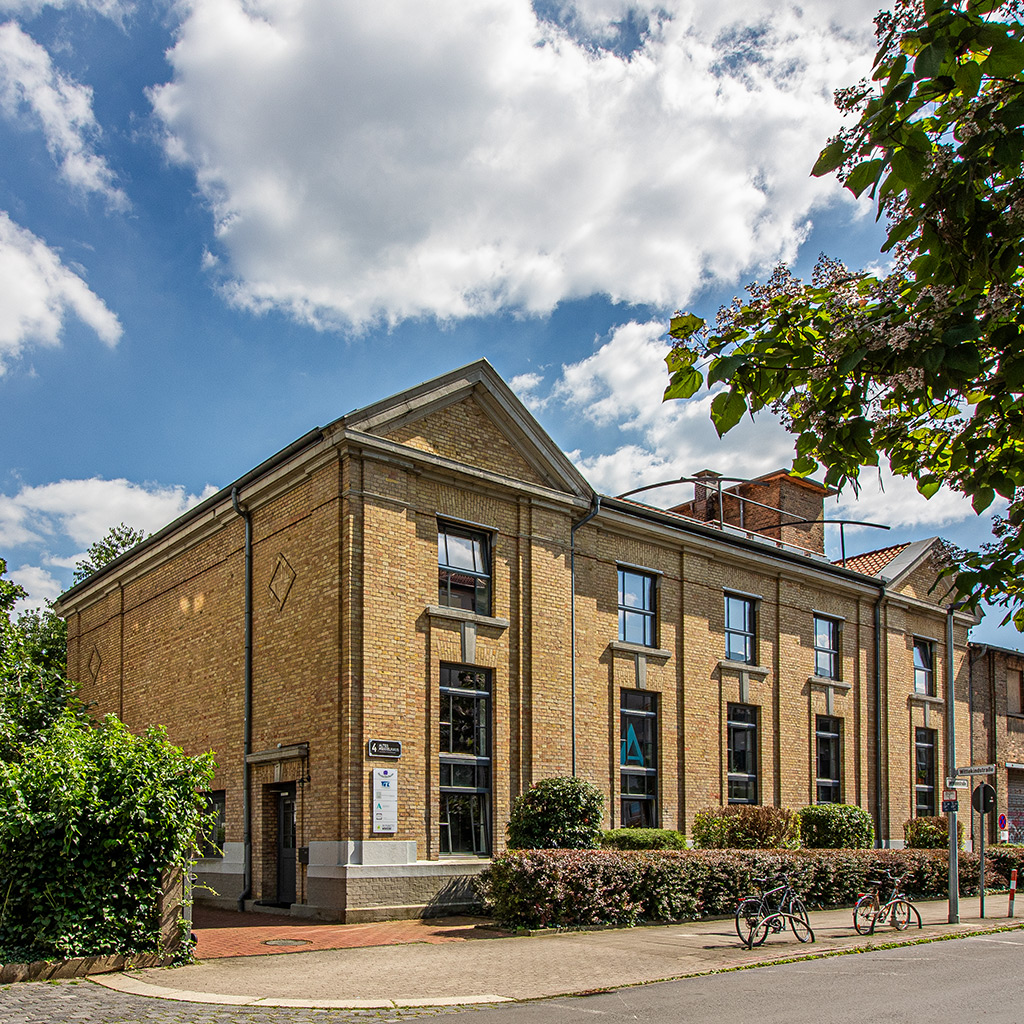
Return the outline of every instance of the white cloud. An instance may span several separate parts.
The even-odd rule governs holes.
[[[67,78],[54,68],[49,53],[12,21],[0,26],[0,108],[8,117],[16,119],[26,116],[42,128],[49,151],[60,169],[61,176],[77,191],[101,194],[112,209],[125,210],[130,206],[127,196],[116,184],[115,176],[105,160],[95,152],[91,140],[100,134],[92,108],[92,90]]]
[[[67,315],[74,315],[92,329],[105,344],[113,347],[121,337],[122,328],[118,319],[90,289],[82,279],[63,264],[58,253],[48,247],[43,240],[13,222],[5,211],[0,210],[0,375],[4,374],[5,366],[31,344],[58,346]]]
[[[596,46],[628,8],[613,0],[574,4],[571,13],[594,37],[538,19],[529,0],[363,4],[325,0],[195,0],[185,2],[177,42],[168,55],[173,79],[151,93],[170,157],[192,168],[215,217],[225,291],[236,304],[259,311],[277,307],[312,325],[360,325],[426,315],[453,319],[508,308],[543,314],[565,299],[597,294],[672,308],[712,279],[723,280],[796,251],[816,205],[835,200],[837,185],[807,175],[824,140],[838,125],[831,92],[866,71],[875,1],[772,0],[630,5],[650,26],[631,53]]]
[[[216,490],[208,486],[201,495],[188,494],[183,486],[142,485],[123,479],[106,480],[97,477],[88,479],[63,480],[47,484],[23,487],[13,496],[0,495],[0,547],[14,547],[33,543],[56,546],[67,539],[81,550],[104,536],[110,527],[123,523],[149,533],[159,529],[198,503]],[[66,560],[52,559],[51,564],[66,565]]]
[[[720,440],[709,419],[710,394],[705,390],[688,401],[662,402],[661,396],[668,379],[664,359],[669,347],[663,322],[630,323],[617,327],[590,357],[565,366],[547,396],[538,392],[539,381],[529,390],[535,401],[561,406],[574,417],[582,416],[598,426],[613,426],[637,438],[607,453],[571,453],[582,473],[602,492],[616,495],[640,486],[690,476],[707,467],[728,477],[751,478],[792,464],[794,439],[772,416],[762,413],[753,421],[748,417]],[[977,521],[968,499],[944,490],[928,501],[918,493],[913,482],[884,470],[881,477],[869,468],[863,471],[860,495],[848,490],[826,503],[826,516],[878,522],[896,527],[935,530],[954,524]],[[692,498],[692,485],[652,490],[636,496],[636,500],[664,507]],[[866,530],[849,527],[848,537]]]
[[[23,587],[30,596],[19,601],[16,606],[18,612],[42,609],[59,595],[63,588],[57,578],[43,568],[30,565],[23,565],[15,569],[10,569],[8,573],[9,578]]]
[[[135,10],[135,4],[129,0],[0,0],[0,11],[18,14],[27,17],[33,17],[47,8],[59,9],[81,8],[109,18],[119,23],[129,14]]]
[[[533,411],[538,411],[546,406],[548,399],[539,397],[535,392],[543,383],[544,379],[542,375],[529,372],[513,376],[509,382],[510,387],[527,407]]]

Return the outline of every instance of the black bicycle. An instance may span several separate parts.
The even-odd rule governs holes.
[[[889,922],[896,930],[904,930],[909,926],[912,916],[915,917],[919,928],[923,927],[921,916],[917,909],[902,889],[903,876],[894,874],[887,870],[882,878],[868,879],[869,891],[860,894],[853,910],[854,926],[859,934],[873,934],[877,924]],[[887,894],[883,900],[883,892]]]
[[[760,890],[756,895],[745,895],[739,900],[735,914],[736,931],[743,943],[749,948],[762,945],[770,933],[781,933],[787,926],[800,942],[813,942],[814,938],[806,908],[785,874],[780,872],[775,878],[755,878],[754,882]]]

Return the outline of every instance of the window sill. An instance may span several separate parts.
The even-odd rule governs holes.
[[[718,669],[743,673],[744,672],[762,676],[768,676],[770,669],[750,663],[735,661],[727,659],[721,659],[718,663]]]
[[[447,619],[462,622],[472,622],[480,626],[502,629],[507,629],[511,623],[506,619],[483,615],[463,609],[435,605],[429,605],[426,609],[427,614],[433,618]]]
[[[941,706],[945,704],[944,698],[930,695],[915,693],[908,694],[908,703],[918,703],[926,705]]]
[[[841,680],[813,675],[808,680],[811,686],[826,687],[830,687],[840,691],[847,692],[852,691],[852,684]]]
[[[613,651],[634,655],[639,654],[658,659],[667,659],[671,658],[671,651],[625,641],[610,641],[607,647]]]

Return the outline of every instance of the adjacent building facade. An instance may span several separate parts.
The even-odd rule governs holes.
[[[219,765],[212,795],[223,825],[199,872],[224,901],[290,906],[295,914],[353,921],[444,911],[469,899],[467,880],[501,849],[512,800],[539,778],[575,773],[606,794],[606,826],[653,825],[687,830],[697,810],[733,801],[796,807],[830,800],[869,808],[883,842],[900,845],[905,818],[940,811],[943,778],[950,763],[968,764],[972,741],[967,631],[976,619],[947,607],[939,541],[925,540],[832,564],[824,557],[821,486],[780,473],[730,487],[710,473],[700,474],[693,501],[672,511],[595,492],[486,361],[482,360],[314,430],[61,597],[58,608],[68,621],[68,669],[100,712],[115,712],[134,730],[159,722],[189,752],[214,749]],[[955,717],[956,749],[950,757],[949,716]]]

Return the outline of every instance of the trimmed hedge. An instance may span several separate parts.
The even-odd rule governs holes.
[[[798,812],[802,845],[809,849],[868,849],[874,846],[875,831],[871,815],[860,806],[844,804],[821,804],[804,807]]]
[[[578,777],[554,777],[540,780],[514,800],[506,829],[508,849],[591,849],[599,846],[604,805],[604,795],[592,784]]]
[[[905,820],[903,825],[905,841],[908,848],[919,849],[941,849],[948,850],[948,824],[945,816],[920,816]],[[964,823],[958,820],[958,849],[962,851],[964,844]]]
[[[947,865],[945,852],[917,850],[633,851],[591,850],[526,850],[500,854],[477,880],[477,892],[486,909],[503,925],[513,927],[581,927],[599,925],[629,926],[641,922],[669,922],[728,916],[734,912],[738,895],[757,889],[752,879],[785,871],[808,907],[819,908],[852,905],[870,877],[887,868],[904,875],[904,890],[913,898],[939,898],[947,893]],[[962,853],[959,858],[960,893],[966,897],[978,891],[978,854]],[[990,860],[986,870],[986,884],[999,885],[1001,870]],[[1024,847],[1016,854],[1006,854],[1005,862],[1024,854]]]
[[[786,808],[754,805],[729,805],[697,811],[692,830],[693,845],[699,849],[792,849],[800,846],[800,820],[796,813]]]
[[[601,838],[601,847],[607,849],[630,850],[684,850],[688,845],[685,835],[678,831],[669,829],[629,827],[604,831]]]

